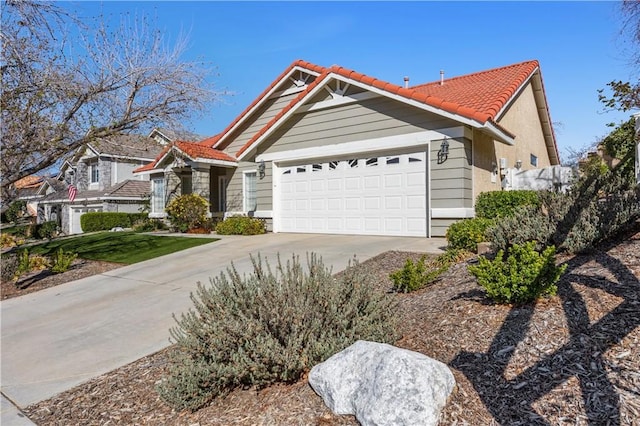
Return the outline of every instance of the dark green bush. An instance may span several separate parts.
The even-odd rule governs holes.
[[[4,217],[7,222],[15,222],[26,214],[26,202],[23,200],[17,200],[12,202],[4,213]]]
[[[480,193],[476,199],[475,207],[476,217],[482,218],[493,219],[500,217],[505,217],[512,216],[518,207],[523,206],[539,206],[540,202],[537,191],[529,190],[514,190],[512,191],[493,191]]]
[[[70,252],[66,252],[60,247],[55,253],[52,259],[52,264],[51,271],[55,274],[62,273],[68,270],[71,265],[78,255],[77,253]]]
[[[221,235],[257,235],[266,233],[266,227],[264,221],[260,219],[244,216],[231,216],[220,222],[216,226],[216,232]]]
[[[54,237],[57,233],[57,221],[48,221],[40,224],[36,225],[36,235],[41,239],[50,239]]]
[[[157,388],[163,400],[177,409],[198,409],[214,398],[238,387],[264,386],[277,382],[294,382],[313,366],[361,339],[390,343],[396,339],[393,298],[387,293],[372,291],[375,281],[364,269],[352,264],[336,278],[317,256],[310,254],[306,268],[301,265],[297,256],[284,265],[279,261],[275,272],[259,258],[253,260],[254,270],[253,274],[240,276],[233,266],[224,274],[211,280],[210,287],[199,284],[196,292],[191,297],[196,308],[182,315],[171,332],[175,347],[170,359],[168,374]]]
[[[559,278],[566,269],[567,265],[555,266],[555,247],[549,246],[541,253],[536,250],[536,241],[531,241],[522,245],[514,244],[509,250],[506,256],[504,251],[500,250],[493,261],[480,256],[478,265],[469,267],[469,272],[475,276],[490,298],[499,303],[513,303],[518,304],[531,302],[544,295],[555,295]]]
[[[132,223],[132,227],[135,232],[150,232],[159,230],[163,230],[168,229],[164,222],[160,219],[148,218],[149,217],[139,220]]]
[[[477,248],[477,243],[487,241],[487,237],[486,232],[489,227],[493,225],[493,220],[484,218],[474,218],[472,219],[465,219],[454,223],[447,229],[446,236],[448,243],[448,248],[466,250],[472,252],[476,252]]]
[[[198,194],[191,193],[179,196],[171,200],[165,209],[172,227],[181,232],[186,232],[193,229],[204,228],[207,223],[207,217],[209,210],[209,204],[207,200]]]
[[[140,218],[143,218],[147,216],[146,214],[137,213],[115,212],[90,212],[82,215],[80,219],[83,232],[91,232],[109,230],[116,227],[130,228],[134,222]]]

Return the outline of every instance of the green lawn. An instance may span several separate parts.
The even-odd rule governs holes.
[[[54,240],[46,243],[36,245],[29,248],[29,254],[51,255],[61,247],[66,251],[78,252],[78,257],[85,259],[131,264],[147,260],[189,248],[217,241],[217,238],[200,238],[157,236],[127,232],[102,232],[97,234],[85,235],[71,238]]]

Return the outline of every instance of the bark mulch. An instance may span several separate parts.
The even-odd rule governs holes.
[[[569,266],[559,285],[558,295],[528,306],[499,306],[490,302],[462,263],[455,265],[433,285],[417,292],[399,295],[402,337],[397,346],[423,353],[448,364],[458,383],[441,417],[441,425],[485,425],[498,424],[521,425],[639,425],[640,415],[640,228],[636,227],[614,243],[589,254],[560,258]],[[108,424],[189,425],[357,425],[355,417],[332,415],[304,379],[292,385],[277,385],[258,391],[252,389],[238,390],[196,413],[174,411],[161,401],[154,389],[166,369],[168,348],[90,381],[50,399],[28,407],[24,411],[37,425],[104,425]],[[419,259],[418,253],[386,252],[361,264],[379,277],[380,289],[387,292],[391,285],[387,274],[403,265],[407,257]]]

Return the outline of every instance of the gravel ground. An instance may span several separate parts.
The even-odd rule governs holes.
[[[640,226],[615,242],[587,255],[559,258],[569,266],[559,285],[558,295],[528,306],[498,306],[491,303],[469,273],[464,262],[454,266],[430,287],[410,294],[399,294],[402,336],[397,346],[420,352],[448,364],[458,383],[441,417],[441,425],[542,424],[565,425],[639,425],[640,415]],[[195,413],[174,411],[160,400],[154,389],[166,369],[169,348],[116,370],[26,409],[25,413],[38,425],[133,425],[345,425],[357,424],[354,417],[332,415],[304,379],[289,385],[276,385],[259,391],[252,389],[238,390]],[[388,273],[402,266],[407,258],[419,259],[418,253],[387,252],[360,264],[379,277],[377,291],[389,291]]]

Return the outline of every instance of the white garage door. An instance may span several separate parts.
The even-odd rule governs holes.
[[[99,207],[71,207],[71,220],[70,222],[71,226],[70,233],[73,234],[83,233],[81,226],[81,217],[84,213],[91,212],[99,212],[103,209]]]
[[[280,206],[278,230],[284,232],[322,233],[377,235],[416,236],[427,236],[427,219],[426,152],[351,159],[336,161],[303,164],[277,169],[280,174]]]

